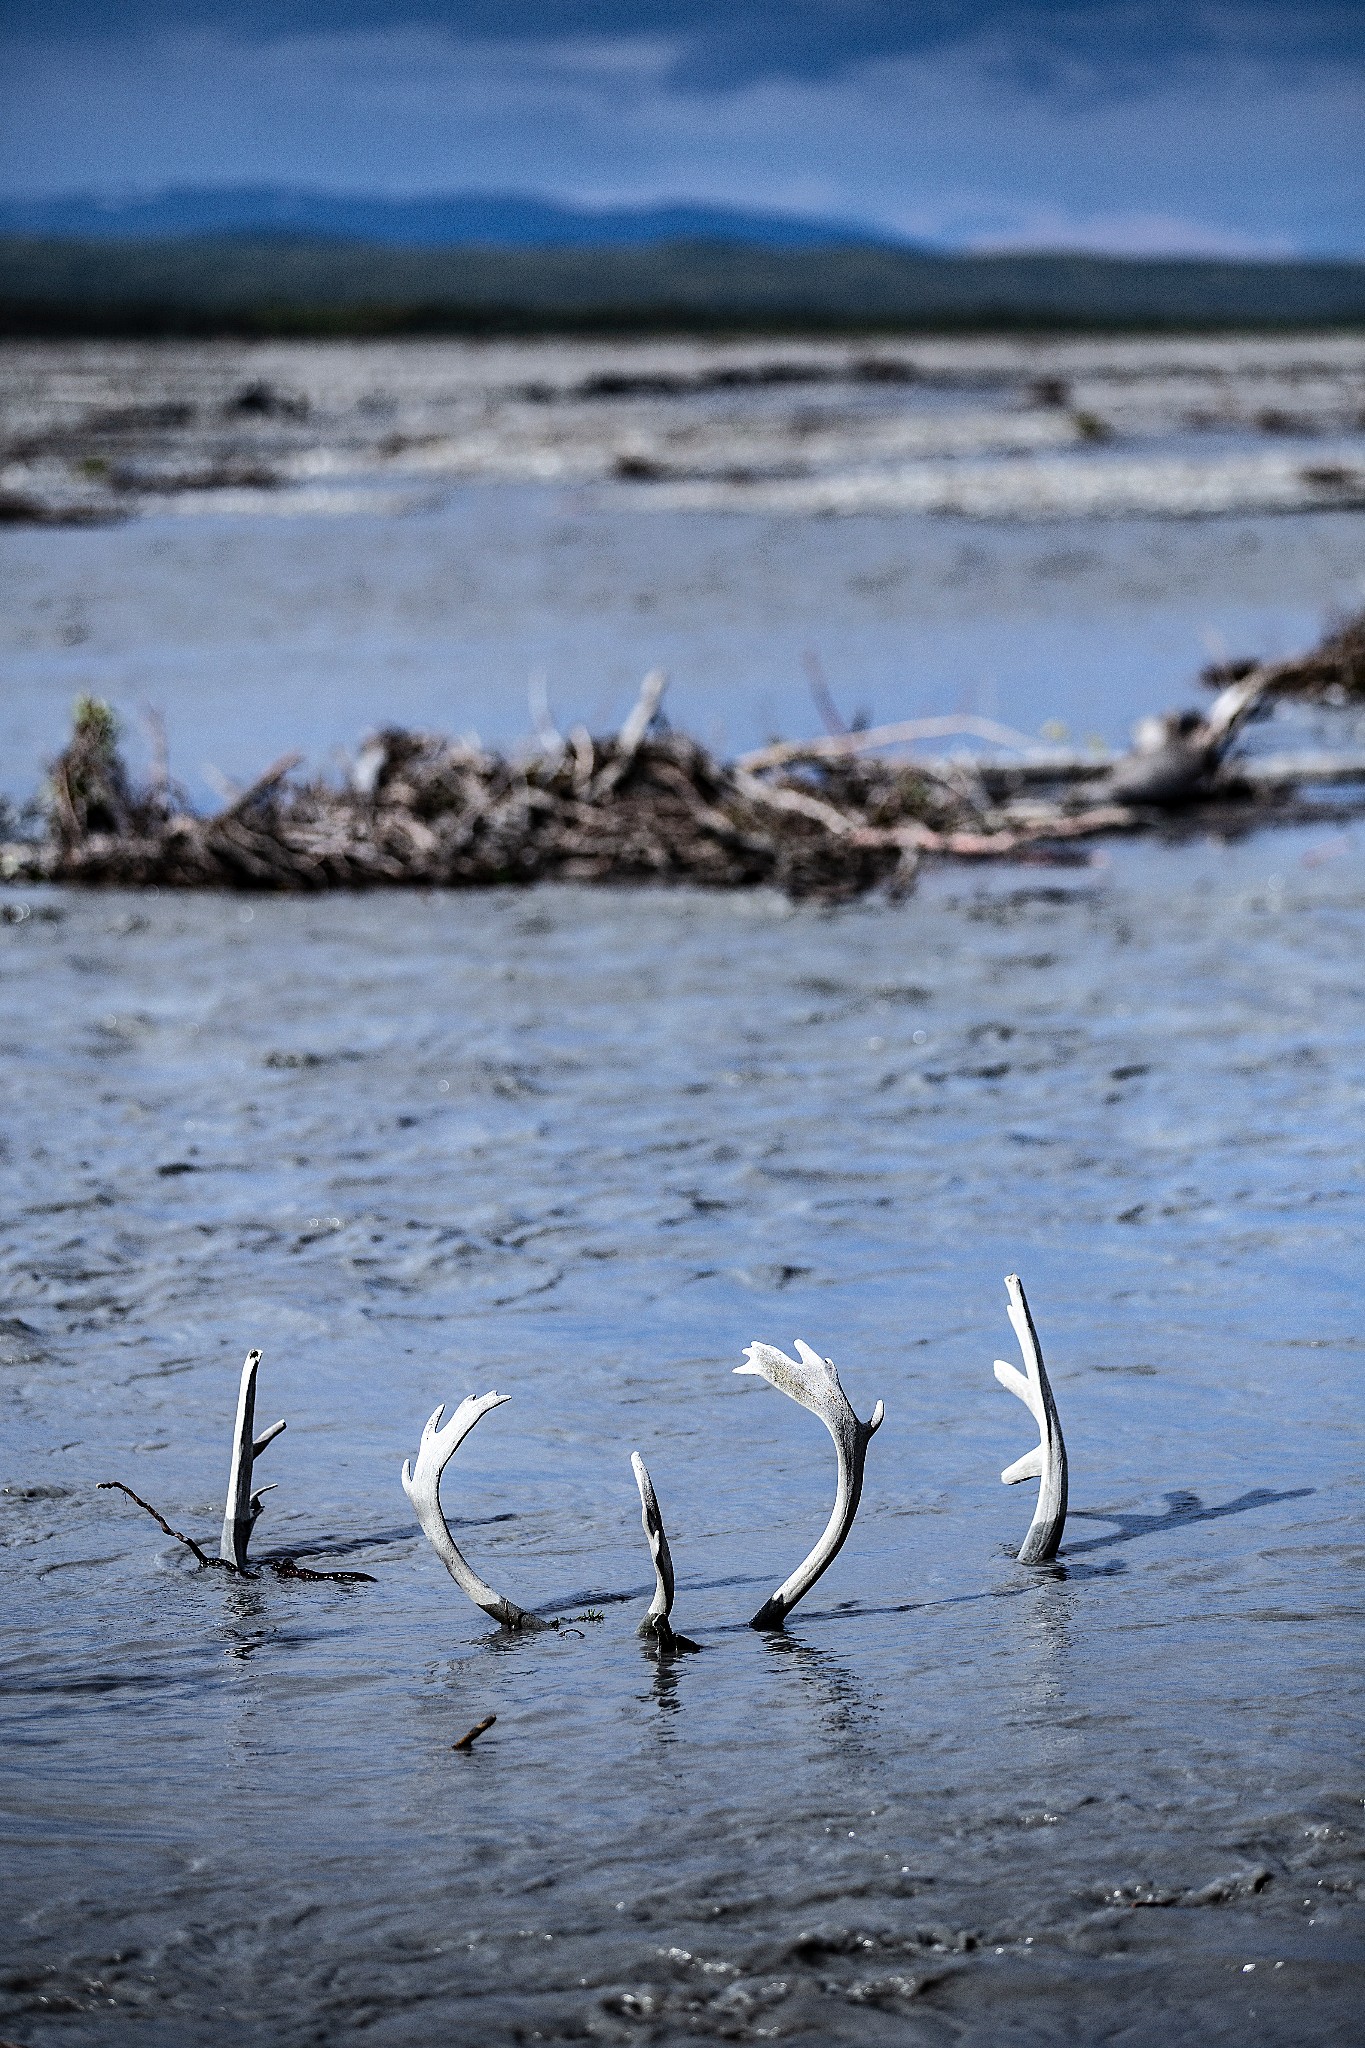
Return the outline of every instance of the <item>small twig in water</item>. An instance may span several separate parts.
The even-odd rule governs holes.
[[[190,1550],[201,1568],[223,1569],[236,1576],[253,1577],[258,1575],[240,1569],[226,1559],[211,1557],[192,1537],[174,1529],[158,1511],[122,1481],[97,1482],[97,1490],[120,1490],[153,1518],[164,1532]],[[350,1571],[320,1572],[302,1566],[292,1557],[265,1560],[265,1564],[277,1577],[317,1582],[360,1583],[377,1583],[371,1574]]]
[[[468,1753],[477,1739],[495,1724],[497,1718],[496,1714],[491,1714],[475,1725],[462,1737],[450,1746],[453,1750]]]
[[[296,1559],[291,1556],[278,1559],[268,1559],[263,1561],[278,1578],[307,1580],[313,1582],[360,1583],[377,1583],[373,1575],[357,1571],[318,1571],[299,1565]]]
[[[238,1575],[243,1575],[236,1566],[224,1559],[210,1557],[193,1538],[172,1528],[161,1514],[122,1481],[97,1482],[97,1490],[120,1490],[152,1517],[166,1534],[192,1551],[201,1568],[221,1568]]]
[[[834,700],[818,652],[809,648],[802,657],[815,706],[828,735],[847,739],[850,730]]]

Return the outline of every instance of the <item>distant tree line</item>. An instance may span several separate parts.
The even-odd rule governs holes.
[[[691,332],[1180,331],[1228,329],[1365,328],[1365,263],[1109,257],[1079,254],[950,255],[878,246],[781,249],[703,241],[589,249],[468,247],[427,250],[256,234],[128,243],[0,237],[0,335],[253,336]]]

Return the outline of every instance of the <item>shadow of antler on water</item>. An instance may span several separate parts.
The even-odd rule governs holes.
[[[1088,1519],[1115,1524],[1114,1533],[1077,1543],[1068,1541],[1063,1554],[1069,1558],[1201,1522],[1210,1521],[1314,1494],[1314,1487],[1289,1490],[1256,1489],[1224,1504],[1206,1508],[1198,1495],[1185,1489],[1165,1494],[1166,1510],[1163,1514],[1136,1514],[1117,1511],[1070,1509],[1070,1520]]]
[[[1196,1523],[1211,1521],[1315,1494],[1315,1487],[1284,1490],[1256,1489],[1223,1504],[1206,1508],[1198,1495],[1186,1489],[1166,1494],[1166,1512],[1162,1515],[1071,1509],[1070,1520],[1089,1519],[1117,1524],[1114,1533],[1078,1543],[1066,1542],[1056,1562],[1044,1567],[1032,1567],[1014,1583],[929,1599],[873,1605],[843,1603],[837,1609],[808,1609],[805,1620],[824,1624],[910,1613],[924,1613],[998,1599],[1016,1599],[1034,1593],[1045,1583],[1111,1576],[1126,1569],[1118,1563],[1090,1566],[1078,1563],[1082,1555]]]

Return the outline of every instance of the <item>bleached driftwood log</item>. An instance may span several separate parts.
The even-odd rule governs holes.
[[[1065,1444],[1032,1317],[1019,1278],[1009,1274],[1005,1282],[1009,1296],[1008,1315],[1019,1342],[1026,1369],[1024,1375],[1005,1361],[995,1360],[994,1375],[1000,1384],[1027,1405],[1040,1430],[1040,1444],[1001,1473],[1002,1484],[1012,1484],[1036,1477],[1041,1481],[1035,1513],[1017,1557],[1022,1564],[1049,1562],[1056,1554],[1065,1527],[1068,1493],[1068,1471]]]
[[[796,1341],[799,1363],[772,1346],[756,1342],[746,1348],[744,1364],[734,1369],[736,1373],[759,1376],[815,1414],[828,1430],[835,1445],[838,1462],[838,1484],[834,1506],[824,1533],[801,1565],[782,1583],[751,1619],[753,1628],[774,1629],[783,1626],[786,1616],[817,1581],[845,1543],[861,1497],[867,1445],[884,1419],[884,1405],[879,1399],[867,1424],[860,1421],[847,1399],[832,1360],[823,1358],[800,1339]]]
[[[256,1378],[263,1353],[253,1348],[247,1355],[241,1374],[228,1487],[220,1544],[220,1559],[244,1572],[247,1566],[247,1552],[252,1530],[262,1511],[261,1495],[271,1487],[253,1490],[254,1461],[287,1426],[281,1419],[255,1438],[254,1429]]]
[[[466,1397],[443,1426],[444,1402],[436,1408],[424,1428],[415,1467],[405,1460],[401,1476],[403,1488],[414,1508],[423,1532],[454,1581],[474,1604],[509,1631],[535,1631],[553,1626],[542,1618],[524,1610],[489,1586],[468,1564],[452,1538],[440,1504],[440,1477],[454,1452],[484,1414],[506,1402],[511,1397],[492,1391],[480,1397]]]

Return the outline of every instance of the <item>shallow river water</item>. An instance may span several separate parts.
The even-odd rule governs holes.
[[[1359,826],[1114,848],[1080,865],[927,873],[911,900],[822,910],[769,897],[569,889],[304,900],[0,891],[0,2048],[319,2048],[706,2039],[971,2048],[1355,2043],[1365,2002],[1360,1527],[1365,921]],[[563,724],[613,725],[659,661],[675,719],[721,750],[813,728],[807,671],[878,718],[959,709],[1120,743],[1136,715],[1200,697],[1192,675],[1211,652],[1287,653],[1363,600],[1359,343],[918,344],[900,382],[812,349],[771,375],[753,348],[22,350],[0,363],[6,490],[107,499],[122,524],[0,531],[0,797],[31,794],[82,689],[112,698],[136,756],[139,706],[164,709],[173,767],[198,798],[297,746],[317,765],[389,720],[507,740],[526,730],[532,673]],[[781,1636],[746,1624],[824,1526],[835,1462],[818,1421],[736,1367],[751,1339],[832,1355],[859,1415],[886,1402],[852,1539]],[[103,1479],[120,1479],[210,1545],[221,1517],[237,1376],[248,1346],[263,1348],[259,1418],[286,1416],[254,1551],[373,1575],[355,1586],[205,1572]],[[1002,1277],[1017,1269],[1032,1300],[1071,1451],[1071,1522],[1054,1569],[1015,1564],[1035,1488],[999,1485],[1034,1429],[990,1369],[1014,1354]],[[456,1537],[499,1590],[567,1625],[524,1639],[490,1633],[420,1537],[398,1476],[437,1402],[505,1392],[446,1472]],[[702,1652],[657,1663],[635,1635],[652,1583],[628,1454],[652,1469],[679,1571],[675,1620]],[[1300,745],[1306,720],[1285,717],[1260,743]]]
[[[7,892],[0,937],[4,1096],[0,2034],[24,2046],[620,2041],[1307,2043],[1355,2041],[1365,1992],[1360,1560],[1365,891],[1353,841],[1322,830],[1220,846],[1119,848],[1100,866],[931,875],[911,901],[822,911],[755,896],[560,891],[293,901]],[[859,1413],[887,1403],[851,1542],[781,1636],[745,1624],[824,1523],[834,1462],[817,1420],[733,1368],[751,1338],[829,1352]],[[96,1481],[119,1477],[206,1541],[220,1519],[236,1376],[248,1345],[264,1348],[259,1417],[287,1416],[254,1549],[372,1573],[371,1585],[226,1581]],[[1029,1290],[1072,1453],[1072,1519],[1055,1569],[1014,1563],[1035,1490],[998,1484],[1033,1428],[990,1371],[1013,1352],[1001,1277],[1017,1267]],[[524,1639],[492,1634],[419,1537],[397,1476],[433,1406],[494,1386],[510,1395],[448,1467],[444,1498],[458,1541],[502,1591],[574,1626]],[[678,1566],[677,1620],[702,1653],[655,1663],[634,1634],[652,1582],[628,1459],[639,1448],[654,1474]],[[497,1723],[467,1755],[450,1745],[490,1713]]]

